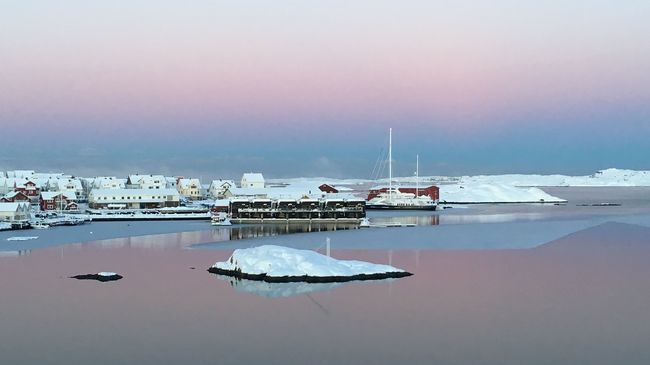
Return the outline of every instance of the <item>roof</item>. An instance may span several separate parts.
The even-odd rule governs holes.
[[[7,212],[13,212],[17,211],[22,208],[23,209],[29,209],[29,203],[23,202],[14,202],[12,203],[0,203],[0,211]]]
[[[171,195],[178,196],[179,194],[176,189],[169,189],[165,188],[163,189],[94,189],[90,192],[93,196],[112,197],[132,196],[137,195],[143,195],[147,196],[156,195]]]
[[[158,180],[158,184],[165,184],[167,183],[167,179],[162,175],[142,175],[136,174],[134,175],[129,175],[129,181],[133,184],[154,184],[156,180],[157,182]]]
[[[63,191],[61,192],[41,192],[41,198],[44,200],[52,200],[59,195],[63,195],[66,199],[71,200],[76,200],[77,198],[75,193],[71,191]]]
[[[191,188],[193,184],[196,188],[200,188],[201,186],[200,180],[196,178],[188,178],[190,179],[182,178],[184,179],[179,179],[178,184],[179,187],[184,189]]]
[[[19,191],[12,191],[14,192],[10,192],[4,195],[4,198],[13,198],[19,194],[26,195]]]
[[[233,180],[217,179],[219,180],[212,180],[210,186],[211,186],[215,185],[220,187],[224,185],[224,184],[228,184],[232,186],[236,185],[235,184]]]
[[[264,182],[265,180],[262,173],[244,173],[242,176],[242,180],[246,179],[246,181],[251,182]]]

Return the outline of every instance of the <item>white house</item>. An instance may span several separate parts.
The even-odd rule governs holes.
[[[44,189],[51,192],[70,192],[74,193],[79,200],[85,200],[85,192],[81,180],[76,178],[53,178],[49,179]]]
[[[127,188],[138,189],[167,189],[167,179],[162,175],[137,175],[129,175],[128,179],[126,184]]]
[[[177,185],[177,190],[181,196],[189,198],[193,200],[198,200],[202,198],[201,189],[201,184],[199,179],[195,178],[179,178]]]
[[[241,188],[250,188],[257,189],[265,187],[265,179],[261,173],[244,173],[241,179]]]
[[[23,221],[31,219],[30,204],[25,202],[14,202],[10,203],[0,203],[0,222],[14,222]]]
[[[12,171],[7,171],[6,174],[8,178],[31,178],[35,173],[35,171],[31,170],[16,170]]]
[[[11,179],[4,177],[0,177],[0,195],[3,195],[8,193],[14,191],[14,188],[13,181],[10,181]]]
[[[212,198],[219,199],[224,197],[226,193],[230,188],[235,187],[235,182],[232,180],[226,180],[221,179],[217,180],[213,180],[210,185],[208,189],[208,193]]]
[[[124,189],[126,186],[126,181],[123,179],[119,179],[115,177],[95,177],[90,185],[91,189]]]
[[[95,209],[102,209],[106,208],[113,209],[143,209],[169,207],[175,207],[180,205],[180,197],[179,192],[175,189],[143,188],[145,189],[95,189],[90,192],[88,198],[89,207]]]
[[[169,177],[165,177],[166,183],[166,188],[177,188],[177,182],[179,178],[175,177],[171,177],[167,176]]]

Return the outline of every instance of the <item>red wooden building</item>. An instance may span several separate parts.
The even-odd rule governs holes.
[[[30,180],[27,180],[23,183],[14,182],[14,191],[17,192],[21,192],[25,195],[31,199],[39,196],[40,191],[37,186],[34,182]]]
[[[415,195],[417,190],[417,196],[424,196],[428,195],[432,200],[439,200],[439,188],[436,186],[430,185],[432,186],[416,188],[412,186],[404,187],[397,187],[400,192],[405,193],[410,193]],[[388,192],[388,187],[378,188],[370,189],[369,194],[367,200],[370,200],[382,193]]]
[[[332,186],[328,184],[323,184],[319,186],[319,190],[322,192],[329,193],[339,193],[339,190]]]
[[[40,196],[39,206],[42,211],[55,210],[78,210],[78,206],[76,202],[75,203],[76,197],[74,194],[65,192],[43,192]]]
[[[1,198],[0,197],[0,202],[29,202],[30,198],[22,192],[20,191],[15,191],[7,194]]]

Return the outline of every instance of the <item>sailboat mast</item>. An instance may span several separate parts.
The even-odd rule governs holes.
[[[393,199],[392,198],[392,128],[389,128],[389,152],[388,156],[389,162],[389,198]]]
[[[416,155],[416,198],[420,197],[419,196],[419,155]]]

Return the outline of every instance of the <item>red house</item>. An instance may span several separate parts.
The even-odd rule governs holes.
[[[21,192],[29,198],[38,197],[40,191],[34,182],[30,180],[25,180],[25,182],[21,183],[15,182],[14,185],[14,191],[17,192]]]
[[[0,202],[29,202],[30,198],[22,192],[20,191],[17,192],[15,191],[7,194],[4,197],[0,198]]]
[[[40,199],[39,203],[41,211],[56,210],[78,210],[78,206],[75,201],[76,197],[74,193],[64,192],[42,192],[40,195]]]
[[[428,195],[432,200],[439,200],[439,187],[431,185],[433,186],[416,188],[411,186],[407,187],[398,187],[398,190],[403,193],[407,193],[416,194],[416,190],[418,196],[424,196]],[[387,186],[382,188],[371,189],[368,196],[367,200],[371,200],[381,193],[389,192]]]
[[[339,190],[332,186],[328,184],[323,184],[319,186],[319,190],[326,193],[339,193]]]

